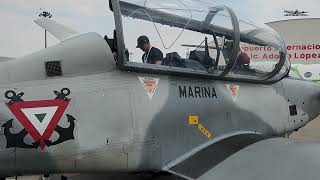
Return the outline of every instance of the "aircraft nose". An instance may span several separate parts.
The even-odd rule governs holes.
[[[314,92],[312,96],[309,98],[308,98],[310,102],[309,109],[311,110],[310,117],[310,121],[314,119],[320,115],[320,84],[315,83],[313,87]]]
[[[313,120],[320,115],[320,84],[308,81],[288,79],[283,81],[283,85],[285,90],[285,96],[287,97],[289,108],[289,121],[296,122],[301,122],[302,125]]]

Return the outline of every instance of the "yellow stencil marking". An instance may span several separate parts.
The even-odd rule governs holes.
[[[189,125],[197,125],[199,123],[198,118],[199,120],[198,116],[189,116]]]
[[[198,125],[198,130],[199,130],[209,139],[210,139],[212,135],[211,134],[200,122]]]
[[[200,122],[199,124],[199,117],[197,116],[192,116],[190,115],[188,119],[189,125],[197,125],[198,130],[203,134],[209,139],[213,136],[212,135]]]

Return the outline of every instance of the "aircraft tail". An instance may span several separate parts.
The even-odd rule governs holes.
[[[52,34],[54,36],[60,40],[61,41],[63,41],[72,37],[79,34],[79,33],[71,28],[64,25],[58,23],[48,18],[43,17],[35,20],[34,21],[35,23]]]

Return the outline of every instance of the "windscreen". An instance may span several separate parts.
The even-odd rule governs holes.
[[[249,23],[239,19],[240,35],[240,47],[235,65],[228,75],[230,77],[249,79],[264,80],[272,79],[273,77],[277,77],[282,76],[287,73],[289,69],[290,63],[286,62],[286,51],[284,43],[282,38],[279,34],[269,27],[265,25],[254,25],[253,23]]]

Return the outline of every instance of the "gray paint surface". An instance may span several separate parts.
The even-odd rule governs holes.
[[[268,137],[275,136],[282,136],[305,125],[320,114],[319,85],[309,82],[288,78],[271,85],[240,83],[164,75],[120,71],[116,66],[110,49],[102,37],[92,33],[77,36],[53,47],[22,58],[0,63],[0,67],[7,71],[1,71],[0,94],[1,98],[0,113],[0,125],[11,119],[15,119],[11,132],[16,133],[24,128],[17,120],[4,103],[9,101],[4,97],[4,93],[11,89],[18,93],[24,92],[23,100],[28,101],[54,99],[56,96],[53,91],[68,87],[71,91],[71,101],[65,113],[70,114],[76,118],[74,133],[75,139],[64,142],[55,146],[35,149],[6,148],[6,140],[1,127],[0,138],[0,175],[56,173],[78,172],[83,173],[120,173],[169,171],[176,173],[171,169],[190,157],[199,155],[203,157],[205,148],[214,149],[221,141],[240,135],[252,135]],[[275,148],[281,154],[287,148],[300,147],[300,142],[290,142],[289,146],[283,146],[288,142],[280,139],[265,140],[252,145],[245,140],[236,142],[247,152],[246,147],[255,152],[257,157],[262,156],[261,149],[270,145],[270,156]],[[52,60],[61,57],[63,76],[52,78],[46,77],[43,64],[47,59]],[[216,96],[206,97],[194,96],[182,97],[178,88],[185,87],[193,89],[201,87],[215,90]],[[219,166],[233,157],[243,153],[242,148],[231,154],[224,154],[224,149],[220,147],[219,152],[226,156],[226,160],[211,167],[206,167],[207,172],[196,174],[205,180],[213,177],[210,173],[221,167],[229,167],[229,164]],[[138,77],[159,78],[159,83],[151,100]],[[191,115],[199,117],[199,121],[206,130],[213,135],[209,138],[200,131],[196,125],[190,125],[188,119]],[[228,89],[228,84],[240,85],[237,97],[235,101]],[[313,153],[319,148],[315,143],[303,142],[306,151]],[[289,158],[300,156],[299,160],[304,161],[302,149],[287,154]],[[291,118],[289,113],[289,105],[296,105],[298,114]],[[59,122],[60,126],[67,128],[68,124],[65,114]],[[32,144],[33,140],[28,134],[24,140],[27,144]],[[227,169],[223,168],[215,177],[223,177]],[[252,167],[261,168],[263,164],[252,161]],[[57,132],[50,136],[52,140],[59,138]],[[238,158],[243,162],[249,153]],[[215,158],[215,154],[208,153],[208,158]],[[272,161],[267,161],[267,165],[271,165]],[[273,156],[279,160],[281,156]],[[182,171],[181,176],[187,177]]]

